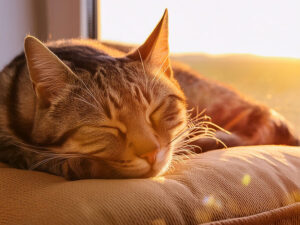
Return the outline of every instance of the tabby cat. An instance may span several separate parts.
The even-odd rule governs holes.
[[[299,141],[287,125],[282,117],[264,106],[248,101],[232,90],[202,77],[184,66],[171,62],[169,57],[168,34],[168,16],[166,11],[161,20],[143,45],[131,51],[126,46],[106,44],[91,40],[70,40],[53,42],[45,45],[31,35],[25,38],[25,52],[13,60],[0,74],[0,160],[15,167],[43,171],[62,176],[68,179],[99,178],[144,178],[161,174],[167,170],[174,155],[184,153],[189,150],[196,152],[227,146],[262,144],[276,144],[299,145]],[[198,113],[204,109],[207,115],[211,117],[212,123],[202,114]],[[212,136],[217,126],[222,127]]]

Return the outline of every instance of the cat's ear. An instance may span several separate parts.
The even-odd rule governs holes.
[[[73,73],[68,66],[63,63],[60,59],[47,48],[44,44],[34,37],[28,35],[25,39],[25,43],[24,45],[26,58],[28,69],[33,85],[35,91],[37,95],[38,99],[42,105],[46,107],[50,105],[52,100],[56,98],[66,85],[66,82],[69,74]]]
[[[159,72],[165,72],[166,75],[170,77],[172,76],[172,72],[170,64],[169,53],[168,29],[168,12],[166,8],[163,16],[160,21],[145,42],[137,49],[127,55],[127,57],[131,58],[135,60],[143,60],[145,65],[154,66],[159,69]]]

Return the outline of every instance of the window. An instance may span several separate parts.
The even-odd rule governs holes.
[[[175,58],[188,64],[203,75],[230,85],[237,89],[245,95],[257,100],[273,108],[282,114],[293,123],[300,134],[300,88],[300,15],[297,11],[300,7],[300,2],[295,0],[280,1],[262,0],[243,1],[233,0],[221,1],[217,0],[205,1],[174,1],[170,0],[152,1],[146,1],[130,0],[126,1],[108,0],[101,0],[101,39],[133,43],[142,43],[151,32],[162,15],[165,8],[169,9],[170,44],[170,48]]]

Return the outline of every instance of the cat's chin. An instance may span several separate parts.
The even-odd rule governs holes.
[[[78,166],[76,171],[74,171],[76,176],[70,178],[73,179],[101,178],[104,179],[120,179],[141,178],[145,178],[154,177],[162,174],[167,171],[171,162],[172,158],[172,151],[168,151],[163,154],[160,154],[157,158],[157,160],[152,166],[143,159],[137,159],[136,166],[128,167],[123,167],[119,164],[96,160],[87,160],[86,165],[84,170],[78,170]],[[84,159],[80,159],[84,161]]]
[[[168,151],[161,155],[161,156],[151,167],[148,163],[148,168],[146,172],[143,171],[139,169],[136,170],[132,173],[127,175],[130,175],[124,178],[148,178],[157,176],[161,175],[167,171],[172,160],[171,151]]]
[[[166,157],[164,160],[159,163],[153,165],[148,172],[138,178],[148,178],[157,176],[161,175],[167,171],[171,162],[171,157]]]
[[[130,179],[139,178],[148,178],[157,176],[163,174],[168,168],[170,164],[171,160],[172,159],[166,158],[164,160],[151,166],[148,163],[146,167],[145,167],[128,170],[124,169],[123,170],[121,169],[115,170],[115,174],[110,177],[112,178]]]

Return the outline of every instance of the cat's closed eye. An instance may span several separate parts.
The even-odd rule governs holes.
[[[117,135],[119,134],[126,135],[126,130],[122,129],[119,127],[115,126],[101,125],[100,128],[102,128],[106,130],[110,131]]]
[[[169,129],[174,128],[174,124],[170,124],[170,122],[177,122],[176,119],[180,118],[180,113],[182,110],[184,106],[184,102],[182,98],[178,96],[174,95],[170,95],[162,101],[155,109],[150,115],[151,121],[154,127],[155,126],[156,127],[162,124],[159,123],[168,122],[169,122],[170,126],[168,127]]]

